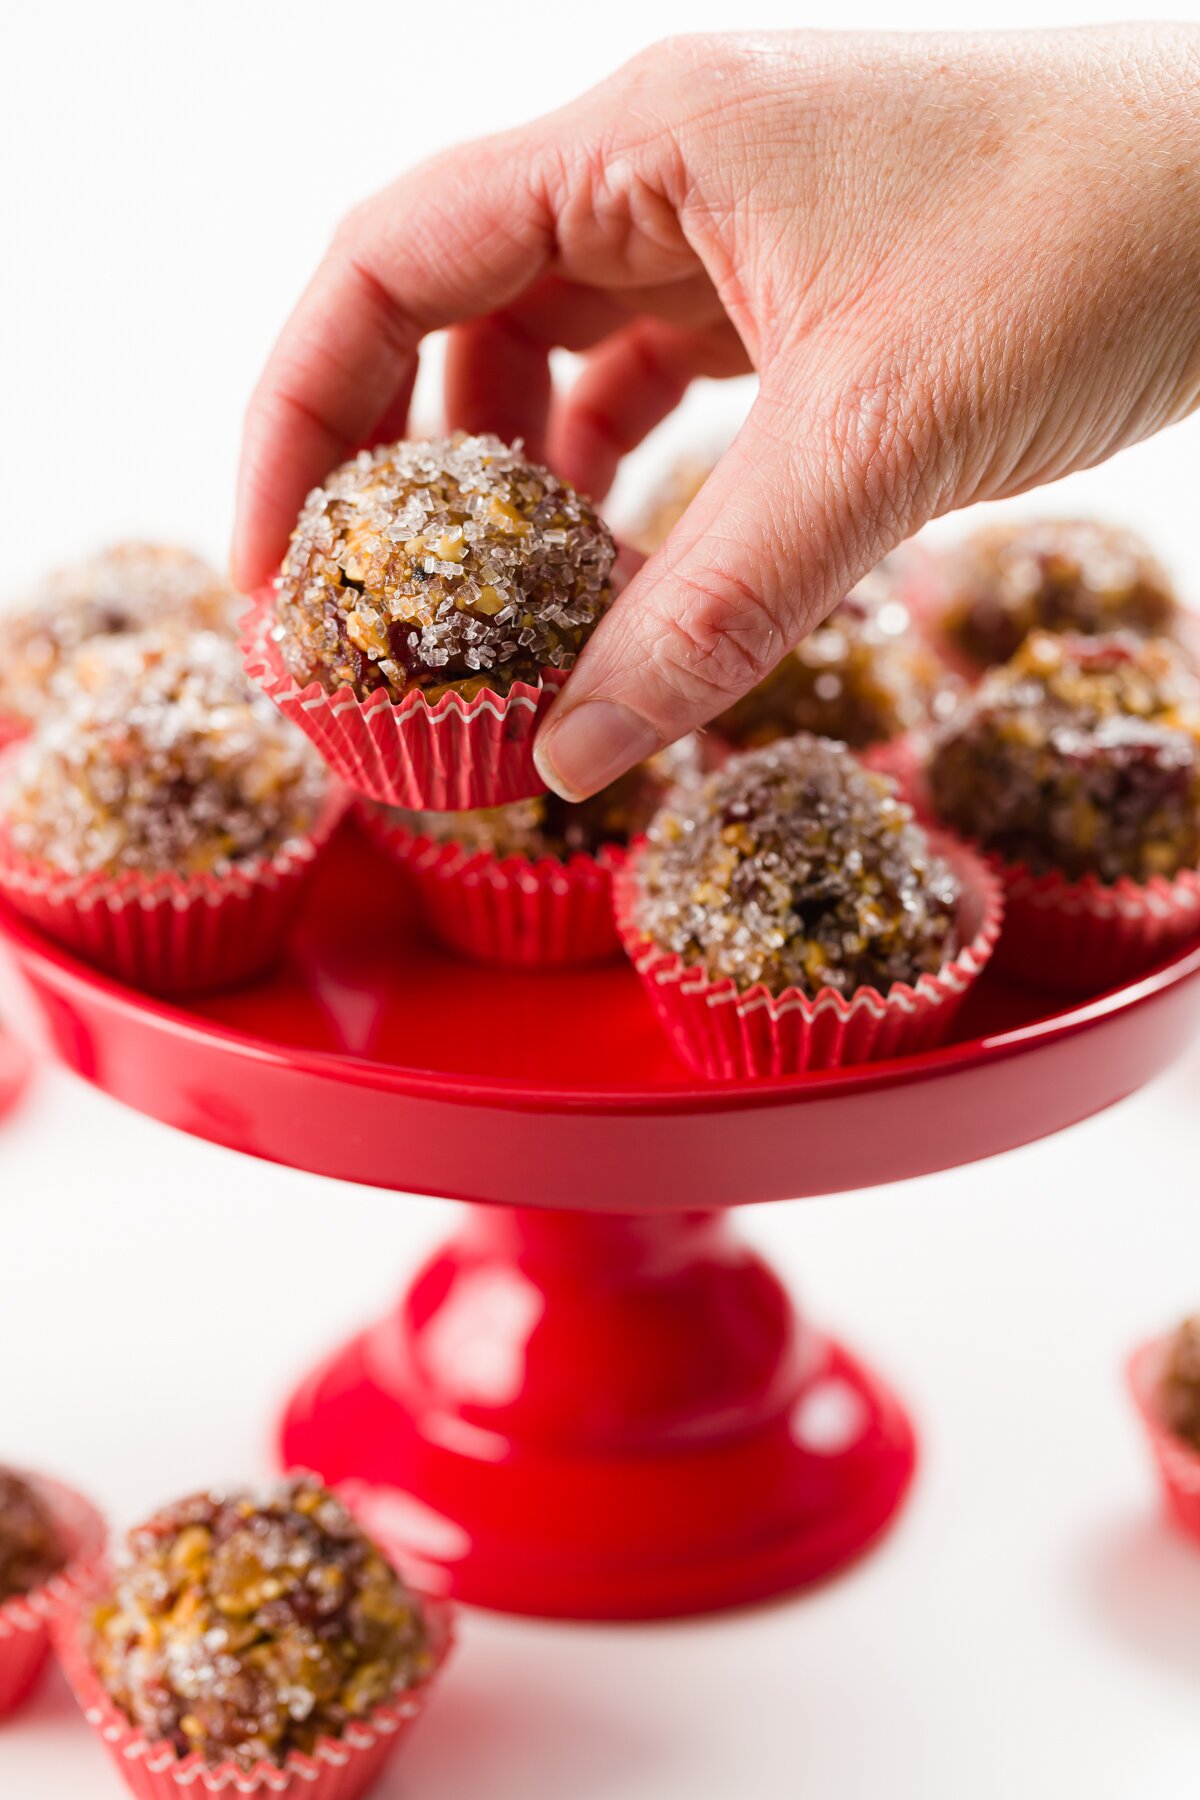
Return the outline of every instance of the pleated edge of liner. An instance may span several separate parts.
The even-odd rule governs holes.
[[[88,1500],[63,1484],[35,1476],[39,1489],[48,1489],[56,1506],[63,1514],[56,1520],[79,1540],[79,1550],[68,1564],[28,1594],[15,1596],[0,1604],[0,1643],[20,1633],[42,1632],[61,1607],[74,1603],[80,1594],[93,1585],[104,1563],[107,1551],[107,1530],[102,1516]]]
[[[280,667],[269,642],[270,597],[259,596],[241,621],[242,631],[239,643],[247,673],[277,704],[293,706],[305,711],[326,711],[335,717],[350,710],[367,720],[384,711],[394,715],[398,721],[420,713],[434,726],[456,717],[465,721],[487,712],[499,723],[513,710],[537,711],[547,693],[555,693],[566,680],[569,670],[542,671],[536,683],[516,682],[503,695],[486,689],[468,699],[452,691],[431,704],[420,689],[395,702],[379,687],[364,702],[345,684],[330,694],[315,681],[301,689],[292,675]]]
[[[252,857],[233,865],[224,876],[207,875],[183,876],[168,871],[148,876],[132,870],[116,877],[95,873],[68,877],[37,858],[25,858],[11,846],[0,824],[0,836],[5,838],[0,854],[4,860],[0,889],[26,895],[60,906],[70,906],[85,914],[103,906],[113,915],[137,906],[148,912],[168,903],[179,913],[201,903],[217,908],[231,897],[247,897],[258,887],[274,889],[317,859],[347,812],[349,797],[340,781],[331,775],[328,791],[310,832],[285,841],[272,855]]]
[[[284,1792],[296,1782],[316,1783],[328,1770],[346,1767],[355,1755],[371,1749],[381,1740],[397,1735],[421,1713],[427,1696],[452,1649],[454,1634],[449,1608],[423,1595],[424,1605],[433,1608],[437,1625],[436,1648],[432,1666],[416,1683],[381,1704],[365,1720],[351,1721],[340,1739],[320,1738],[311,1755],[292,1751],[281,1768],[264,1761],[247,1771],[232,1764],[209,1765],[196,1752],[181,1758],[171,1744],[150,1740],[122,1714],[101,1686],[81,1641],[79,1606],[86,1590],[83,1585],[70,1597],[75,1607],[58,1641],[59,1660],[85,1720],[110,1750],[116,1751],[124,1761],[142,1763],[151,1775],[168,1775],[179,1788],[201,1784],[208,1792]]]
[[[1192,912],[1200,916],[1200,870],[1185,870],[1171,880],[1159,875],[1142,884],[1124,876],[1115,883],[1107,885],[1091,874],[1074,883],[1053,872],[1036,875],[1024,864],[1005,865],[1000,858],[991,858],[994,868],[1002,875],[1009,898],[1047,912],[1051,911],[1070,917],[1120,918],[1135,921],[1148,915],[1162,921]]]

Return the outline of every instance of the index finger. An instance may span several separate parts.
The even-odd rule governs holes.
[[[304,496],[335,465],[361,446],[412,378],[421,339],[428,332],[506,305],[542,274],[554,253],[554,214],[538,169],[542,144],[536,135],[522,132],[459,148],[409,173],[348,217],[286,325],[249,403],[243,431],[233,555],[234,582],[245,592],[262,584],[278,566]]]

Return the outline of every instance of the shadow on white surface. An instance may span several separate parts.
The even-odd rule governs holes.
[[[1185,1680],[1194,1695],[1200,1688],[1200,1549],[1162,1518],[1150,1513],[1115,1523],[1089,1546],[1083,1572],[1087,1595],[1104,1625],[1139,1657]]]
[[[609,1680],[599,1692],[587,1658],[571,1659],[554,1632],[538,1633],[539,1641],[517,1646],[498,1632],[490,1643],[472,1643],[455,1655],[423,1721],[378,1790],[378,1800],[401,1800],[401,1795],[421,1795],[423,1800],[463,1800],[464,1796],[488,1795],[488,1800],[529,1800],[569,1795],[573,1800],[618,1795],[659,1762],[670,1769],[670,1731],[664,1743],[651,1738],[644,1719],[631,1719],[628,1699],[619,1680]],[[472,1634],[476,1616],[468,1614],[462,1620],[463,1635]]]

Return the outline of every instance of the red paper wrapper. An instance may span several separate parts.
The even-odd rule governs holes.
[[[1133,1396],[1147,1434],[1160,1480],[1164,1504],[1169,1516],[1189,1535],[1200,1541],[1200,1454],[1169,1430],[1162,1417],[1158,1401],[1158,1389],[1169,1339],[1156,1339],[1139,1347],[1129,1361],[1128,1375]]]
[[[28,736],[32,728],[28,720],[0,713],[0,752]]]
[[[1097,993],[1130,980],[1200,936],[1200,871],[1185,871],[1170,881],[1159,876],[1144,884],[1125,878],[1107,885],[1092,875],[1074,883],[1055,872],[1037,876],[1021,865],[1007,865],[994,863],[1005,890],[1005,922],[996,956],[996,969],[1016,979],[1067,994]]]
[[[452,692],[432,704],[417,690],[395,704],[382,689],[361,702],[348,686],[328,695],[316,681],[301,689],[285,668],[271,634],[274,617],[274,589],[260,591],[245,622],[243,645],[247,672],[310,737],[334,772],[349,786],[370,799],[411,810],[454,811],[495,807],[544,792],[545,786],[532,764],[533,739],[565,676],[561,670],[546,670],[536,685],[518,681],[506,694],[483,692],[468,700]]]
[[[291,1752],[282,1767],[263,1761],[248,1771],[233,1763],[209,1765],[196,1753],[181,1758],[170,1743],[150,1741],[115,1705],[95,1675],[82,1637],[85,1611],[99,1595],[95,1586],[62,1615],[54,1631],[60,1664],[86,1719],[99,1736],[127,1787],[140,1800],[179,1800],[180,1793],[191,1789],[200,1794],[252,1795],[303,1794],[306,1800],[358,1800],[367,1793],[422,1711],[430,1689],[452,1646],[451,1615],[445,1603],[423,1600],[434,1652],[434,1667],[424,1679],[352,1726],[338,1739],[321,1739],[311,1754]]]
[[[591,963],[619,954],[620,944],[613,917],[612,878],[625,853],[615,846],[606,848],[596,857],[576,854],[564,862],[551,858],[500,857],[455,843],[441,843],[408,830],[368,803],[362,803],[357,813],[369,837],[403,868],[415,891],[426,930],[456,953],[489,965],[524,969],[564,967]]]
[[[0,895],[48,935],[127,984],[163,996],[204,992],[236,984],[266,970],[278,959],[320,853],[345,812],[346,796],[334,783],[312,832],[269,858],[246,861],[223,875],[147,875],[132,870],[115,877],[100,873],[71,877],[19,852],[0,826]]]
[[[27,1473],[24,1477],[50,1508],[69,1556],[67,1565],[47,1583],[29,1593],[0,1604],[0,1718],[14,1709],[31,1691],[47,1659],[56,1618],[73,1604],[79,1591],[91,1588],[103,1563],[107,1536],[103,1518],[87,1500],[57,1482]]]
[[[828,987],[812,998],[794,987],[774,997],[761,984],[741,994],[729,977],[715,982],[674,954],[662,951],[632,926],[636,857],[614,878],[617,925],[656,1013],[676,1052],[692,1069],[713,1080],[775,1077],[876,1061],[931,1049],[946,1039],[964,997],[994,952],[1003,916],[1002,885],[984,861],[954,837],[931,830],[930,845],[949,862],[963,886],[958,923],[964,948],[935,975],[921,975],[915,985],[895,983],[885,995],[863,987],[848,999]]]

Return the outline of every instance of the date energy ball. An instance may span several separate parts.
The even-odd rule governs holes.
[[[24,1477],[5,1467],[0,1467],[0,1604],[31,1592],[45,1583],[65,1565],[67,1557],[51,1512],[36,1490]]]
[[[661,546],[697,495],[716,466],[716,456],[704,458],[683,458],[677,462],[651,497],[646,508],[630,531],[630,540],[636,549],[649,556]]]
[[[1200,864],[1200,689],[1169,643],[1119,634],[1095,638],[1034,633],[1008,663],[991,671],[934,748],[928,772],[931,796],[940,817],[1013,863],[1024,864],[1037,874],[1059,869],[1071,881],[1092,875],[1105,882],[1170,877]]]
[[[209,564],[185,549],[165,544],[126,542],[48,575],[34,595],[12,613],[0,614],[0,715],[33,723],[44,712],[58,674],[80,648],[94,639],[171,625],[186,630],[230,631],[243,602]]]
[[[1158,1397],[1163,1420],[1169,1430],[1196,1450],[1200,1452],[1200,1316],[1192,1316],[1180,1326],[1170,1340],[1160,1378]]]
[[[551,793],[497,808],[453,814],[411,813],[394,808],[391,816],[414,832],[439,842],[458,842],[471,851],[486,852],[499,858],[518,856],[533,860],[548,858],[564,861],[577,854],[593,856],[606,846],[624,846],[644,831],[669,791],[679,783],[698,779],[703,766],[700,739],[693,734],[651,757],[581,803],[568,802]]]
[[[248,679],[233,641],[208,632],[181,637],[147,633],[90,645],[63,679],[61,701],[17,753],[0,793],[0,809],[13,848],[68,875],[174,872],[181,875],[220,874],[248,859],[270,856],[311,830],[327,792],[328,776],[320,757],[307,740]]]
[[[365,452],[343,465],[309,496],[295,529],[277,588],[275,637],[286,668],[302,687],[316,680],[329,693],[348,685],[361,700],[380,688],[395,702],[417,688],[433,700],[445,693],[507,692],[515,681],[535,682],[544,669],[568,671],[611,598],[614,540],[588,500],[496,437],[459,435],[448,438],[406,441]]]
[[[894,982],[914,983],[922,973],[936,973],[956,952],[960,884],[947,863],[935,855],[889,778],[865,770],[844,746],[804,734],[739,756],[701,783],[674,793],[652,822],[638,868],[634,923],[656,946],[704,969],[711,979],[731,978],[742,992],[762,982],[773,995],[795,986],[811,997],[826,986],[847,997],[867,984],[884,993]]]
[[[196,1752],[208,1763],[282,1764],[290,1751],[311,1752],[320,1737],[336,1737],[429,1672],[431,1658],[420,1604],[336,1496],[308,1477],[288,1480],[267,1495],[200,1493],[180,1501],[131,1532],[116,1564],[112,1588],[91,1617],[89,1651],[98,1678],[120,1710],[154,1742],[169,1741],[181,1756]]]
[[[894,569],[887,560],[845,598],[827,619],[788,653],[767,678],[714,721],[713,729],[734,745],[749,747],[802,731],[843,741],[856,750],[888,741],[915,728],[948,717],[956,702],[959,684],[920,636],[908,607],[897,594]]]
[[[987,667],[1008,660],[1032,630],[1098,635],[1124,629],[1146,637],[1172,634],[1181,610],[1168,576],[1139,537],[1132,532],[1086,520],[1035,520],[986,528],[969,537],[948,560],[946,575],[948,595],[942,626],[948,637],[976,663]]]

